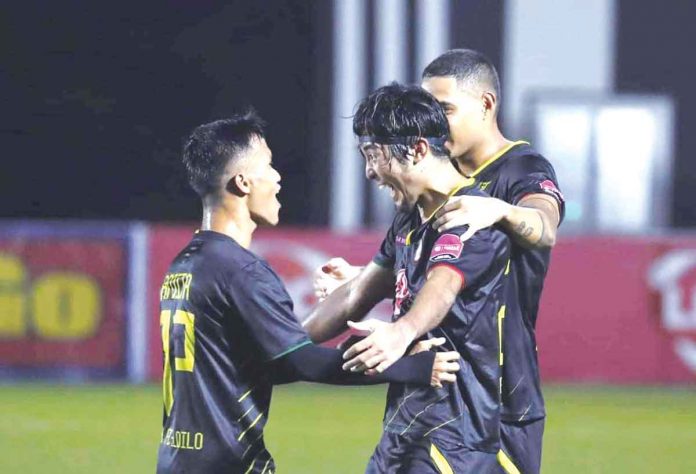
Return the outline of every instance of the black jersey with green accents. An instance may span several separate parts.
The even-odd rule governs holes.
[[[531,249],[518,244],[513,239],[511,253],[511,281],[508,286],[507,309],[503,325],[503,378],[502,399],[503,403],[502,418],[507,421],[519,421],[537,419],[545,416],[544,404],[540,383],[535,334],[535,328],[544,279],[550,262],[550,249]],[[516,142],[486,162],[473,174],[480,188],[490,195],[515,205],[530,194],[546,194],[557,200],[561,219],[564,215],[564,198],[560,191],[554,169],[550,163],[526,142]]]
[[[262,434],[267,419],[271,395],[271,384],[266,375],[268,362],[309,343],[307,334],[293,315],[292,302],[278,277],[266,262],[225,235],[210,231],[197,233],[171,264],[160,291],[161,309],[160,319],[163,343],[164,365],[163,389],[164,397],[163,431],[158,454],[157,473],[271,473],[275,471],[273,459],[266,449]]]
[[[506,234],[495,228],[481,230],[464,243],[460,240],[467,227],[458,227],[440,234],[431,227],[432,220],[423,220],[418,209],[409,212],[397,214],[379,252],[374,258],[375,263],[394,270],[396,281],[393,319],[397,319],[407,313],[411,305],[426,282],[428,274],[435,266],[446,265],[459,274],[463,281],[462,289],[450,310],[440,325],[427,333],[422,338],[445,337],[447,342],[439,350],[458,351],[461,355],[461,368],[457,375],[457,382],[439,389],[392,383],[389,387],[383,426],[385,430],[415,439],[426,437],[444,440],[462,448],[474,451],[495,452],[499,449],[500,380],[498,319],[503,307],[505,272],[509,256],[509,243]],[[485,195],[471,184],[456,191],[454,195]]]

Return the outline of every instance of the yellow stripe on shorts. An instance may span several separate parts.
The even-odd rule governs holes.
[[[435,445],[431,443],[430,454],[431,458],[441,474],[455,474],[448,462],[443,455]]]
[[[521,474],[519,470],[505,452],[499,449],[497,456],[498,463],[502,466],[506,473],[511,474]]]

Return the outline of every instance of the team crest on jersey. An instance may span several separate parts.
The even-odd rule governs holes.
[[[550,180],[545,180],[539,184],[543,192],[550,194],[560,201],[564,201],[563,195],[554,183]]]
[[[484,190],[486,190],[491,183],[491,181],[487,181],[483,182],[480,182],[479,185],[479,189]]]
[[[442,234],[436,241],[432,249],[430,256],[430,261],[436,262],[439,261],[457,259],[461,254],[463,248],[463,244],[460,239],[460,237],[454,234]]]

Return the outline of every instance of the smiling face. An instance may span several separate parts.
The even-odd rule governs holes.
[[[243,159],[243,174],[248,182],[248,197],[247,204],[252,220],[259,225],[276,225],[279,220],[280,203],[277,198],[280,188],[281,175],[272,167],[272,153],[264,139],[258,137],[251,140],[248,151]]]
[[[425,78],[422,83],[422,87],[436,98],[443,108],[449,124],[451,138],[448,144],[451,157],[455,159],[466,156],[480,141],[489,125],[486,115],[486,104],[484,100],[484,94],[471,88],[461,86],[454,77],[443,77],[435,76]]]
[[[417,202],[420,195],[417,176],[414,172],[414,165],[412,157],[407,157],[405,161],[395,158],[386,146],[370,143],[360,145],[360,151],[365,161],[365,168],[366,178],[375,182],[380,188],[389,192],[398,210],[410,210]]]

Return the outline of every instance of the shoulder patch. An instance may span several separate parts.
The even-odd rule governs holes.
[[[464,244],[461,242],[460,237],[454,234],[443,234],[438,238],[433,246],[430,256],[430,261],[436,262],[437,261],[458,259],[461,254]]]
[[[539,183],[539,185],[542,191],[553,196],[560,201],[564,201],[563,195],[554,183],[550,180],[544,180],[543,182]]]

